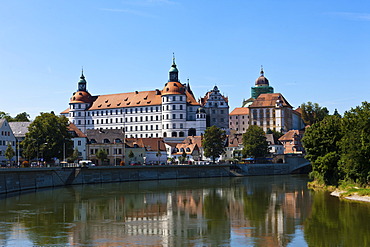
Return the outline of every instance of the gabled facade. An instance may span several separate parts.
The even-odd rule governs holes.
[[[78,91],[74,93],[69,102],[69,108],[60,114],[64,115],[84,133],[91,129],[124,129],[126,138],[157,138],[159,137],[176,138],[203,134],[206,128],[206,119],[204,114],[197,114],[200,105],[196,100],[189,86],[180,82],[178,75],[178,70],[174,60],[169,72],[169,79],[162,90],[157,89],[152,91],[135,91],[135,92],[93,96],[87,91],[87,83],[83,72],[78,83]]]
[[[70,123],[68,127],[68,130],[71,135],[72,135],[73,147],[74,151],[77,148],[79,155],[78,159],[81,160],[86,160],[87,158],[87,136],[72,123]]]
[[[217,86],[214,86],[214,87],[211,91],[207,92],[205,96],[202,98],[200,100],[201,105],[204,109],[207,115],[207,127],[214,126],[215,126],[227,131],[229,128],[228,117],[229,111],[228,98],[221,94]]]
[[[303,137],[304,133],[304,131],[302,130],[290,130],[281,137],[280,136],[279,141],[283,144],[284,148],[284,154],[302,154],[304,153],[304,149],[301,141]]]
[[[10,126],[6,119],[0,119],[0,164],[3,165],[7,165],[5,164],[9,161],[8,160],[5,156],[5,153],[8,146],[10,144],[14,151],[16,151],[16,139]],[[10,160],[13,161],[15,160],[15,156]]]
[[[33,122],[9,122],[9,125],[16,139],[15,152],[16,152],[17,160],[17,164],[19,164],[19,166],[24,159],[23,154],[23,150],[21,145],[20,144],[25,138],[27,132],[28,134],[28,129],[29,125]]]

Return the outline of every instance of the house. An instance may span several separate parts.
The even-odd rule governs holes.
[[[266,139],[269,145],[270,151],[270,153],[275,155],[284,154],[284,147],[282,143],[272,134],[266,134]]]
[[[120,165],[124,159],[125,155],[125,149],[126,149],[124,141],[124,134],[122,129],[87,129],[86,134],[88,141],[86,147],[87,159],[93,161],[94,164],[99,165]],[[99,150],[104,150],[107,154],[107,158],[103,163],[96,155]]]
[[[136,154],[135,157],[142,157],[143,159],[139,161],[144,164],[159,164],[166,163],[167,161],[167,156],[165,144],[163,141],[163,138],[127,138],[126,141],[126,149],[128,150],[133,147],[139,148],[143,148],[144,150],[144,155]],[[138,161],[137,159],[134,161]]]
[[[10,126],[7,120],[3,118],[1,119],[0,120],[0,163],[3,167],[5,165],[10,161],[5,157],[6,149],[8,148],[8,144],[15,152],[16,148],[16,138],[13,133],[13,131]],[[16,156],[15,156],[11,158],[10,162],[16,161],[15,160]]]
[[[25,138],[27,132],[28,134],[28,129],[29,125],[33,122],[9,122],[9,125],[16,139],[16,148],[15,150],[17,158],[17,163],[18,165],[24,160],[23,155],[23,150],[21,145],[20,144]]]
[[[281,137],[280,136],[279,141],[283,144],[284,148],[284,154],[302,154],[304,153],[304,149],[301,141],[303,137],[304,133],[304,131],[302,130],[290,130]]]
[[[73,147],[74,151],[77,147],[78,153],[78,160],[86,160],[87,158],[87,150],[86,152],[87,144],[87,136],[72,123],[70,123],[68,127],[68,132],[72,135]]]

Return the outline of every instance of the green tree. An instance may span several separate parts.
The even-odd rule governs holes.
[[[186,160],[187,155],[184,149],[181,156],[181,163],[183,163],[184,164]]]
[[[268,143],[266,139],[265,133],[262,128],[259,127],[255,125],[251,125],[243,135],[242,137],[244,149],[243,147],[243,155],[246,156],[255,158],[260,157],[265,157],[268,153],[269,155],[269,147]]]
[[[14,118],[10,121],[17,122],[29,122],[30,115],[25,112],[17,114],[15,118]]]
[[[132,160],[135,156],[132,150],[131,149],[128,155],[128,156],[130,160],[131,163],[132,161]]]
[[[102,165],[103,165],[105,160],[106,160],[108,156],[107,152],[103,149],[99,149],[96,154],[96,157],[100,160]]]
[[[50,162],[54,157],[61,159],[63,158],[63,148],[64,142],[66,145],[66,155],[69,156],[73,151],[73,145],[70,139],[72,137],[68,131],[68,119],[63,116],[57,116],[52,112],[50,113],[41,113],[29,126],[29,131],[26,135],[25,140],[21,143],[23,147],[23,153],[26,157],[30,159],[38,157],[43,157],[45,161]]]
[[[213,163],[215,163],[215,159],[225,152],[225,144],[226,136],[225,131],[224,131],[219,128],[215,126],[211,126],[206,129],[202,142],[202,143],[204,150],[204,155],[207,157],[211,157],[213,161]]]
[[[8,143],[7,149],[5,151],[5,156],[9,161],[9,163],[14,156],[15,156],[15,152],[11,145],[9,144]]]
[[[72,155],[67,159],[71,162],[75,162],[79,157],[79,152],[77,147],[76,147],[73,152]]]
[[[9,114],[2,111],[0,111],[0,119],[4,119],[3,118],[7,120],[9,123],[12,119],[12,118]]]
[[[370,103],[363,101],[362,105],[345,112],[343,119],[342,117],[343,125],[343,137],[340,142],[341,152],[341,158],[339,166],[340,171],[345,175],[344,179],[353,181],[360,184],[369,184],[370,180],[370,108]]]
[[[306,158],[311,162],[312,170],[310,176],[319,182],[326,184],[337,185],[340,178],[340,174],[338,168],[338,162],[341,156],[339,143],[342,137],[341,119],[337,116],[327,116],[325,119],[314,124],[306,130],[305,134],[302,140],[306,153]]]
[[[301,105],[302,113],[302,118],[305,124],[307,125],[311,125],[317,122],[322,120],[327,116],[329,115],[329,112],[327,108],[325,107],[320,107],[318,103],[306,102],[308,103],[304,103]]]
[[[159,149],[156,154],[156,157],[158,157],[158,164],[160,164],[160,158],[162,155],[161,151]]]

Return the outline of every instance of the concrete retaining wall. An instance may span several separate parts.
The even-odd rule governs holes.
[[[147,180],[170,179],[195,178],[224,177],[230,176],[230,165],[212,165],[200,166],[156,166],[150,167],[146,166],[138,167],[102,167],[80,168],[29,168],[11,169],[13,168],[0,169],[0,194],[26,190],[69,185],[103,183]]]

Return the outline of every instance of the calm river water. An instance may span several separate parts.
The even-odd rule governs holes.
[[[370,204],[340,201],[326,193],[309,191],[306,186],[308,180],[307,176],[294,175],[290,176],[274,176],[153,181],[76,186],[25,193],[0,199],[0,246],[6,246],[370,246]]]

